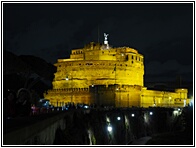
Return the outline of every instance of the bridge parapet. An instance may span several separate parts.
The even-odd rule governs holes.
[[[72,118],[72,113],[68,112],[59,112],[59,113],[41,120],[40,122],[39,118],[41,117],[35,117],[23,118],[23,120],[32,120],[32,122],[35,122],[29,125],[29,124],[29,122],[26,122],[28,125],[24,125],[23,127],[17,129],[9,130],[8,128],[7,132],[4,133],[3,138],[3,144],[6,145],[45,145],[45,144],[49,145],[53,144],[55,137],[56,130],[59,128],[63,130],[67,127],[66,126],[68,116]],[[36,122],[33,120],[35,120],[39,120]]]

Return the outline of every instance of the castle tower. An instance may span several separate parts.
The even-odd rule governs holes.
[[[135,49],[128,47],[120,47],[114,48],[109,46],[108,39],[108,34],[104,33],[104,43],[102,46],[101,44],[92,42],[86,45],[82,48],[72,50],[71,54],[69,59],[58,59],[57,63],[53,64],[58,68],[52,83],[53,89],[47,91],[44,95],[45,98],[50,100],[50,103],[55,106],[62,106],[69,102],[77,103],[94,104],[121,107],[141,106],[145,107],[152,106],[180,106],[180,105],[184,106],[184,100],[187,100],[187,91],[177,90],[174,93],[158,91],[150,90],[144,87],[143,83],[144,69],[144,57]],[[176,99],[180,97],[179,96],[184,98],[182,99]]]
[[[52,81],[53,89],[48,91],[46,95],[45,93],[45,98],[49,99],[55,106],[64,104],[67,102],[83,103],[87,103],[87,104],[96,102],[94,95],[92,97],[92,92],[90,92],[90,88],[94,85],[96,89],[98,86],[105,86],[106,89],[109,86],[116,85],[115,90],[118,86],[119,89],[118,92],[127,86],[134,86],[136,85],[142,87],[143,85],[144,66],[143,61],[143,55],[139,54],[137,50],[129,47],[121,47],[115,48],[109,47],[108,38],[107,38],[109,34],[104,33],[105,40],[103,45],[96,43],[92,42],[84,47],[79,49],[73,49],[69,59],[58,59],[57,63],[54,64],[57,68],[53,82]],[[103,48],[104,45],[107,48]],[[110,96],[114,96],[111,93]]]

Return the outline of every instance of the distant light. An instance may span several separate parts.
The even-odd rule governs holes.
[[[178,108],[178,111],[180,111],[180,108]]]
[[[84,108],[89,108],[89,106],[85,105]]]
[[[184,100],[184,108],[186,105],[186,100]]]
[[[150,115],[153,115],[153,112],[150,112]]]
[[[118,90],[118,89],[119,88],[115,89]]]
[[[69,78],[66,78],[66,80],[69,80]]]
[[[177,112],[176,110],[172,112],[176,115],[178,114],[178,111]]]
[[[184,90],[183,88],[182,90]]]
[[[117,117],[117,120],[121,120],[121,118],[119,117]]]
[[[93,87],[94,87],[93,83],[92,86]]]
[[[130,116],[134,117],[136,115],[133,114]]]
[[[190,105],[193,106],[194,102],[193,101],[193,97],[190,102]]]
[[[110,120],[107,116],[106,118],[106,122],[110,123]]]
[[[112,128],[110,124],[107,128],[107,129],[110,133],[112,130]]]

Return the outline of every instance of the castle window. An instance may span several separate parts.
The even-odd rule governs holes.
[[[81,63],[78,64],[81,65]]]
[[[122,64],[119,65],[122,66]]]
[[[104,54],[104,52],[101,53]]]
[[[137,57],[136,55],[136,59],[137,61]]]
[[[58,66],[61,67],[61,65]]]
[[[134,59],[134,56],[132,54],[132,59]]]
[[[127,67],[127,64],[126,65]]]
[[[134,63],[132,60],[132,65]]]

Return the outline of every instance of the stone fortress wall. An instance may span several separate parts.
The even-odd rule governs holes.
[[[44,95],[45,98],[50,100],[51,104],[55,106],[63,106],[69,102],[102,105],[120,107],[129,107],[133,106],[142,107],[156,106],[167,107],[182,107],[190,102],[187,98],[188,89],[183,88],[177,89],[173,92],[150,90],[143,86],[144,80],[143,78],[144,74],[144,58],[142,54],[139,54],[137,50],[132,48],[126,47],[121,47],[115,48],[111,47],[107,44],[102,44],[92,42],[81,49],[76,49],[72,50],[71,54],[69,59],[58,59],[57,63],[53,65],[57,66],[57,72],[55,73],[55,77],[52,83],[53,89],[48,91]]]

